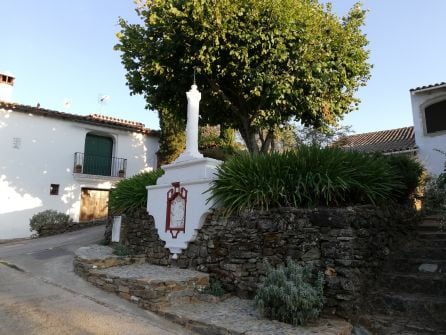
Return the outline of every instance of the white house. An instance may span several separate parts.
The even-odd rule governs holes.
[[[381,152],[385,154],[416,154],[428,172],[432,175],[437,175],[443,172],[446,156],[441,152],[446,152],[446,83],[439,83],[433,85],[418,87],[410,90],[414,125],[408,127],[353,135],[343,138],[336,143],[343,148],[365,152]]]
[[[144,124],[118,119],[97,114],[82,116],[9,102],[14,79],[12,76],[0,74],[0,239],[25,237],[30,235],[29,220],[33,215],[47,209],[51,209],[68,214],[76,221],[88,221],[102,218],[107,215],[107,205],[109,191],[117,181],[136,174],[144,170],[151,170],[157,166],[156,155],[158,148],[158,133],[145,128]]]
[[[432,174],[437,175],[443,172],[446,156],[437,150],[446,152],[446,83],[442,82],[437,84],[410,89],[411,95],[412,110],[414,125],[415,137],[415,141],[418,147],[418,156],[428,171]]]

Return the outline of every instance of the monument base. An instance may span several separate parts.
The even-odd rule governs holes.
[[[180,159],[171,164],[162,166],[165,174],[159,178],[156,185],[147,187],[148,194],[147,199],[147,210],[149,214],[153,216],[160,239],[166,242],[165,247],[169,249],[175,260],[181,252],[187,248],[189,242],[193,241],[197,237],[197,232],[202,226],[213,204],[207,201],[210,196],[210,193],[205,193],[209,188],[212,181],[215,177],[216,169],[223,162],[209,158],[188,157],[183,155]]]

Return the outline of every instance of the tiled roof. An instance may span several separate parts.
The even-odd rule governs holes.
[[[346,149],[369,153],[376,152],[388,153],[401,151],[414,150],[417,148],[415,142],[414,128],[412,126],[402,128],[366,133],[347,136],[338,140],[335,144],[337,146]]]
[[[418,91],[423,90],[434,88],[441,86],[446,86],[446,82],[440,82],[442,83],[438,83],[424,86],[417,87],[409,90],[411,91],[409,92],[414,92]]]
[[[0,101],[0,108],[3,109],[30,114],[37,115],[59,119],[67,120],[75,122],[84,123],[101,126],[124,130],[135,132],[143,133],[150,136],[158,136],[159,132],[144,127],[146,126],[142,123],[120,119],[98,114],[92,114],[86,116],[62,112],[36,107],[14,103],[4,102]]]

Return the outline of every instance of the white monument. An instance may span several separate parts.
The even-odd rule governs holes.
[[[173,254],[172,258],[177,259],[177,255],[187,248],[188,243],[195,239],[198,231],[202,226],[212,206],[207,200],[211,194],[203,194],[210,188],[210,183],[215,177],[216,167],[223,162],[213,159],[204,157],[198,150],[198,134],[199,104],[202,94],[197,90],[197,86],[193,84],[190,91],[186,93],[188,102],[187,112],[186,145],[185,151],[172,163],[161,167],[166,173],[157,180],[157,184],[153,186],[148,186],[147,212],[153,216],[160,239],[166,242],[165,246]]]

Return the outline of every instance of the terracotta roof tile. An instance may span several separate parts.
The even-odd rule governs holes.
[[[160,132],[147,129],[143,123],[121,119],[99,114],[92,114],[86,116],[62,112],[36,107],[14,103],[4,102],[0,101],[0,108],[25,113],[60,119],[68,120],[76,122],[85,123],[102,126],[136,132],[143,133],[150,136],[158,136]]]
[[[335,143],[335,145],[345,149],[371,153],[374,152],[379,152],[386,153],[411,150],[416,150],[414,127],[405,127],[401,128],[360,134],[351,135],[340,139]]]
[[[446,86],[446,82],[442,82],[433,84],[430,85],[422,86],[410,89],[410,92],[414,92],[427,89],[433,88],[441,86]]]

